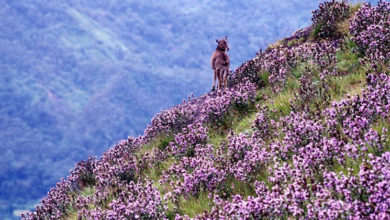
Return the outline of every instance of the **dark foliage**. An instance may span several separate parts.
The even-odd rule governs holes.
[[[337,30],[337,24],[348,17],[350,12],[349,6],[347,1],[341,1],[334,0],[330,1],[326,1],[320,4],[317,10],[313,11],[313,15],[312,20],[314,28],[314,37],[321,39],[333,39],[341,37],[341,34]]]

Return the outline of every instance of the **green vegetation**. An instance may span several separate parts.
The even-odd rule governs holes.
[[[82,196],[87,197],[85,196],[89,196],[93,194],[94,194],[95,190],[93,186],[89,186],[91,187],[87,187],[83,189],[80,193]]]
[[[240,133],[253,132],[252,125],[257,113],[256,105],[264,106],[268,106],[272,113],[272,117],[276,119],[288,115],[291,111],[291,104],[300,85],[299,79],[310,69],[311,74],[314,74],[314,83],[319,80],[319,68],[311,63],[302,62],[292,69],[283,89],[279,92],[275,92],[268,86],[262,88],[257,91],[256,102],[244,111],[241,109],[233,109],[228,115],[220,124],[218,128],[210,127],[208,134],[208,143],[213,145],[216,148],[220,148],[222,144],[226,142],[229,132]],[[347,94],[354,95],[359,94],[365,85],[365,77],[366,67],[361,65],[358,59],[358,55],[353,52],[353,45],[348,45],[336,54],[337,61],[336,65],[339,71],[347,73],[340,76],[330,77],[328,81],[331,101],[336,101],[346,97]],[[177,209],[173,204],[169,204],[168,217],[172,220],[176,213],[193,217],[205,211],[211,211],[212,200],[206,192],[202,191],[196,196],[191,196],[187,198],[180,196]],[[163,172],[169,168],[175,161],[175,157],[170,157],[160,163],[152,167],[147,167],[144,172],[144,177],[150,178],[158,189],[163,194],[166,190],[164,185],[160,185],[159,181]],[[228,194],[239,194],[245,198],[249,196],[255,195],[254,189],[246,183],[238,180],[230,176],[221,192]],[[137,154],[139,157],[147,153],[152,154],[156,149],[163,150],[174,140],[173,135],[169,134],[163,134],[153,140],[150,144],[143,146]],[[346,174],[351,171],[353,175],[358,175],[359,167],[362,162],[348,158],[344,164],[333,164],[332,170]],[[380,119],[375,125],[373,129],[378,131],[381,135],[383,127],[389,129],[390,125],[386,122]],[[258,180],[263,181],[269,187],[273,186],[268,181],[268,174],[265,168],[258,176]],[[87,187],[81,193],[84,197],[94,193],[93,187]],[[76,219],[76,214],[70,214],[67,219]],[[369,151],[375,153],[370,147]],[[286,162],[291,163],[291,159]],[[262,80],[266,81],[266,77]]]
[[[201,191],[198,196],[194,197],[195,196],[190,196],[190,197],[186,199],[182,197],[181,196],[180,203],[180,209],[179,213],[186,214],[190,216],[191,217],[195,217],[196,215],[201,213],[205,211],[205,210],[210,211],[211,209],[212,198],[209,198],[207,193],[203,191]]]
[[[367,70],[358,62],[358,55],[352,52],[351,45],[345,49],[340,51],[336,54],[337,60],[337,67],[340,72],[345,72],[345,75],[333,77],[329,77],[329,81],[331,101],[336,101],[346,97],[347,94],[352,95],[360,94],[365,85],[365,73]],[[286,81],[286,85],[280,93],[275,93],[268,86],[260,89],[257,93],[257,104],[263,105],[267,105],[270,109],[274,109],[276,113],[272,117],[277,118],[290,114],[290,106],[296,92],[300,84],[298,80],[309,68],[314,74],[319,75],[318,67],[310,63],[303,62],[291,71],[291,76]],[[235,133],[252,132],[252,124],[257,112],[252,112],[244,116],[238,115],[232,122],[231,128]],[[231,193],[240,194],[245,197],[254,194],[253,189],[246,184],[233,178],[227,182],[230,184]],[[351,167],[354,175],[358,173],[361,161],[356,161],[349,158],[344,165],[335,164],[333,170],[337,172],[341,171],[346,174]],[[202,204],[195,203],[193,208],[188,202],[183,210],[184,214],[188,214],[191,216],[202,213],[204,209],[199,210],[199,212],[193,211],[199,209],[199,207],[208,207],[209,200],[196,200]],[[214,132],[209,132],[209,142],[215,146],[219,146],[226,138],[226,133],[223,132],[218,134]],[[264,181],[270,188],[271,184],[267,181],[268,175],[266,172],[259,176],[259,180]],[[383,125],[378,125],[378,129],[382,129]],[[384,125],[389,126],[386,122]]]
[[[141,147],[136,154],[138,161],[142,166],[139,182],[149,178],[162,195],[172,196],[172,200],[166,200],[168,208],[167,217],[172,220],[177,214],[193,217],[206,211],[210,211],[213,205],[214,192],[221,198],[231,200],[233,195],[237,194],[246,199],[256,195],[255,188],[257,183],[266,186],[258,189],[280,187],[285,190],[293,183],[301,184],[292,180],[299,172],[306,173],[306,166],[313,166],[312,177],[301,176],[304,187],[317,183],[323,184],[327,176],[323,176],[318,172],[335,172],[336,177],[353,176],[358,177],[361,166],[366,164],[371,154],[380,156],[384,151],[389,151],[390,141],[386,138],[390,135],[388,119],[377,114],[366,120],[373,120],[362,130],[377,131],[372,134],[377,142],[361,141],[364,145],[355,144],[355,138],[362,135],[359,130],[351,132],[346,129],[337,114],[326,108],[330,107],[332,102],[360,94],[366,85],[366,74],[370,72],[370,67],[362,62],[357,46],[347,37],[349,25],[345,19],[335,25],[344,40],[343,45],[334,46],[333,52],[324,55],[331,46],[324,44],[324,48],[307,61],[301,60],[287,66],[288,73],[279,79],[283,86],[279,92],[268,83],[269,73],[263,70],[250,72],[251,76],[256,76],[263,86],[256,91],[255,101],[247,105],[230,105],[230,110],[214,123],[203,124],[208,128],[207,137],[201,132],[202,137],[198,137],[198,130],[188,134],[194,139],[184,139],[182,143],[184,155],[188,156],[188,148],[195,155],[192,145],[201,139],[196,152],[196,158],[181,157],[183,152],[173,151],[168,153],[169,146],[178,145],[181,135],[161,134],[148,144]],[[308,162],[303,165],[298,162],[303,151],[321,153],[308,155]],[[158,162],[143,163],[142,158],[160,156],[161,152],[168,155],[162,155]],[[314,27],[313,35],[318,39],[320,32],[325,33],[321,22]],[[95,191],[93,187],[88,187],[79,192],[83,196],[91,196]],[[352,191],[352,197],[360,196],[365,203],[368,196],[363,192],[359,196]],[[279,171],[281,176],[286,176],[286,180],[277,180],[284,177],[267,178]],[[355,13],[359,5],[352,5],[348,20]],[[69,210],[68,219],[76,219],[75,210]],[[301,39],[289,42],[287,46],[302,44]],[[205,141],[214,147],[214,154],[208,154],[210,149],[208,145],[203,146]],[[329,150],[326,140],[333,143],[335,149]],[[303,212],[307,212],[308,203],[302,202]],[[282,47],[284,42],[280,41],[270,47]],[[200,172],[198,179],[192,182],[193,174],[197,174]],[[289,139],[297,139],[296,143],[288,145]],[[199,164],[205,164],[204,170],[197,170]],[[284,175],[290,169],[295,171],[290,176]],[[282,218],[290,219],[291,214],[282,214]],[[223,172],[218,173],[221,166],[229,168]],[[310,160],[310,158],[327,158],[322,161]],[[342,144],[346,151],[336,151]],[[327,118],[326,114],[335,114],[335,118]],[[353,155],[358,151],[363,152],[360,157]],[[114,199],[117,195],[114,191],[109,199]],[[293,133],[300,127],[304,127],[301,132]],[[268,160],[270,152],[274,153],[272,159]],[[227,138],[235,134],[230,143]],[[269,70],[284,72],[277,68]],[[248,140],[247,135],[255,134]],[[211,167],[207,162],[212,158]],[[208,181],[216,185],[208,186]],[[346,109],[351,107],[347,101]],[[344,146],[358,145],[350,148]],[[337,108],[333,111],[344,111]],[[312,188],[308,187],[309,195]],[[386,145],[382,149],[382,142]],[[295,137],[303,134],[304,137]],[[184,185],[189,188],[180,188]],[[241,167],[236,167],[239,162]]]
[[[228,29],[229,40],[234,46],[230,54],[233,68],[240,64],[257,50],[254,45],[262,46],[285,33],[286,25],[294,29],[306,23],[310,16],[301,14],[316,7],[317,3],[310,0],[293,5],[283,0],[263,2],[255,1],[239,2],[231,1],[226,4],[210,4],[206,2],[197,2],[198,7],[205,10],[194,10],[194,2],[145,2],[115,1],[105,4],[90,0],[80,2],[40,0],[36,1],[7,1],[2,3],[2,19],[0,27],[2,48],[0,85],[1,111],[1,136],[2,148],[0,181],[3,185],[0,197],[0,219],[20,219],[12,215],[14,211],[34,209],[36,204],[61,177],[65,177],[76,162],[85,159],[90,155],[100,155],[118,141],[130,135],[135,136],[143,133],[145,126],[156,112],[179,103],[184,97],[193,92],[198,96],[208,91],[212,72],[209,65],[204,65],[204,52],[214,48],[214,39],[208,40],[207,36],[222,35]],[[217,22],[222,14],[231,14],[229,21],[222,25]],[[239,26],[242,33],[233,32]],[[276,13],[268,8],[279,8]],[[150,59],[150,54],[154,54],[155,59]]]

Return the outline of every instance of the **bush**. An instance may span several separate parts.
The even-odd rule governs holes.
[[[252,60],[249,60],[244,63],[238,68],[236,70],[234,74],[230,77],[228,82],[231,87],[238,84],[244,80],[248,78],[251,82],[256,84],[258,88],[265,87],[266,85],[264,81],[260,78],[260,74],[259,72],[261,69],[261,65],[259,62],[259,57],[256,58]]]
[[[341,37],[341,33],[337,31],[337,27],[338,23],[345,19],[349,17],[350,11],[349,5],[344,1],[341,2],[333,0],[329,2],[320,3],[319,9],[313,11],[313,15],[312,19],[314,27],[314,37],[318,39],[318,38],[325,39],[332,39]]]
[[[377,6],[374,7],[369,4],[364,4],[351,22],[350,27],[351,40],[356,43],[359,48],[360,52],[366,55],[365,61],[368,61],[375,70],[376,70],[378,62],[388,62],[390,55],[390,3],[380,0]]]
[[[71,174],[69,178],[72,184],[71,185],[73,190],[82,190],[83,187],[94,185],[96,181],[95,180],[94,170],[96,166],[97,160],[96,158],[91,156],[92,157],[89,157],[87,161],[81,161],[76,163],[75,169],[71,171]]]

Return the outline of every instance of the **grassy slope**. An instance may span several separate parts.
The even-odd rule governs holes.
[[[336,101],[346,97],[348,95],[355,95],[360,94],[365,85],[365,76],[363,68],[360,66],[356,66],[353,72],[345,76],[335,77],[332,81],[332,101]],[[266,87],[258,91],[258,96],[265,94],[270,96],[268,100],[257,101],[256,104],[263,105],[268,105],[272,110],[272,108],[276,109],[275,117],[279,118],[281,116],[289,114],[290,110],[290,99],[292,99],[298,87],[298,83],[296,79],[290,79],[290,84],[280,93],[274,93],[270,92],[270,88]],[[187,201],[182,204],[182,214],[187,214],[191,217],[201,213],[205,210],[209,210],[212,208],[208,205],[210,201],[203,194],[197,198],[192,198],[191,200]],[[236,115],[230,129],[236,133],[247,132],[252,132],[252,125],[256,115],[256,110],[245,115]],[[233,179],[228,181],[232,187],[233,193],[241,194],[244,197],[255,194],[253,189],[249,186],[235,179]],[[227,131],[223,132],[223,131],[218,134],[213,130],[209,135],[209,143],[219,146],[224,140],[227,140]],[[344,61],[349,58],[345,57],[346,53],[342,55],[339,55],[340,65],[346,65]],[[335,167],[335,171],[346,171],[347,167]],[[382,126],[389,126],[386,122],[382,122],[377,129],[380,130]],[[266,181],[267,177],[266,173],[260,175],[261,179]],[[358,168],[358,164],[350,164],[354,169]]]
[[[330,82],[331,88],[331,97],[332,101],[336,101],[347,96],[347,94],[354,95],[361,93],[365,83],[364,67],[360,66],[357,61],[357,57],[347,51],[337,54],[339,68],[348,72],[349,74],[345,76],[333,77]],[[271,110],[275,109],[274,118],[279,118],[290,113],[290,100],[294,98],[294,94],[299,87],[299,83],[297,79],[305,64],[301,64],[291,72],[295,73],[287,81],[286,87],[281,92],[277,93],[273,92],[269,86],[263,88],[257,91],[256,105],[267,105]],[[252,125],[257,112],[257,108],[251,108],[248,112],[242,112],[234,111],[230,113],[229,119],[226,123],[225,128],[214,129],[210,129],[208,136],[208,142],[218,148],[227,138],[229,132],[239,133],[252,131]],[[207,193],[201,192],[198,197],[192,197],[187,200],[181,197],[179,214],[187,214],[191,217],[211,209],[210,205],[212,201],[207,197]],[[159,180],[163,171],[167,169],[171,164],[175,162],[175,158],[169,158],[160,165],[161,166],[148,168],[144,173],[144,177],[148,177],[154,181],[156,186],[162,194],[166,194],[163,188],[159,183]],[[227,185],[231,187],[231,191],[236,194],[240,194],[245,197],[249,195],[254,195],[254,190],[249,186],[235,179],[229,179]],[[152,152],[154,148],[164,147],[172,140],[172,136],[164,136],[162,135],[149,144],[141,148],[137,155],[140,156],[148,152]],[[85,196],[93,194],[93,186],[83,190],[81,194]],[[377,124],[377,129],[380,130],[382,126],[390,127],[385,121]],[[76,209],[72,214],[70,214],[66,219],[77,219]],[[335,166],[335,171],[344,171],[346,167]],[[262,173],[259,178],[266,181],[267,179],[267,173]],[[176,213],[171,209],[167,216],[173,218]],[[351,167],[355,169],[359,166],[355,163],[350,163]]]
[[[366,68],[359,63],[357,55],[353,53],[347,48],[337,53],[337,66],[340,72],[348,73],[344,76],[339,76],[331,77],[329,81],[331,102],[340,100],[350,95],[355,95],[360,94],[365,86],[365,78]],[[277,120],[281,117],[290,114],[290,100],[294,100],[294,95],[297,91],[299,87],[299,79],[308,63],[301,63],[292,71],[283,90],[278,93],[273,92],[269,85],[257,91],[256,102],[254,106],[258,105],[260,106],[267,105],[273,112],[272,117]],[[234,110],[230,112],[223,126],[216,129],[209,129],[208,138],[208,142],[217,148],[227,141],[227,136],[232,132],[237,133],[249,133],[253,132],[252,125],[257,113],[257,108],[253,107],[244,112]],[[190,197],[189,199],[181,198],[179,209],[177,210],[170,209],[167,214],[169,218],[174,218],[175,213],[186,214],[192,217],[205,211],[211,210],[212,200],[208,198],[207,193],[202,191],[197,197]],[[157,167],[151,167],[143,173],[143,177],[148,177],[154,181],[155,185],[160,191],[162,195],[166,193],[163,186],[160,185],[159,181],[164,170],[168,169],[177,159],[170,157]],[[245,197],[251,195],[255,195],[254,189],[246,184],[233,178],[227,180],[227,185],[233,194],[239,194]],[[152,152],[154,148],[160,148],[165,146],[173,139],[172,135],[162,135],[149,144],[144,146],[137,154],[139,156],[147,152]],[[347,162],[347,166],[341,166],[337,164],[332,168],[336,172],[346,172],[348,168],[352,168],[355,173],[358,172],[360,161],[352,161]],[[390,128],[390,124],[383,120],[376,122],[374,127],[376,131],[381,131],[383,127]],[[258,174],[259,179],[264,181],[268,185],[268,175],[265,170]],[[84,195],[89,195],[93,192],[93,188],[87,188],[80,192]],[[72,214],[68,215],[67,219],[77,219],[76,210]],[[315,66],[311,66],[315,73]],[[328,106],[321,106],[322,109]],[[344,26],[343,30],[347,30]]]

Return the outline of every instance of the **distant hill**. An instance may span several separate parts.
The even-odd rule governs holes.
[[[42,0],[10,1],[2,0],[0,12],[0,97],[0,187],[0,215],[10,219],[17,210],[31,209],[45,193],[52,186],[73,167],[74,163],[91,155],[100,155],[118,140],[142,134],[147,124],[155,113],[179,103],[192,92],[197,96],[209,91],[211,84],[212,72],[209,66],[209,57],[215,46],[215,39],[227,35],[230,43],[232,67],[236,68],[239,64],[253,57],[258,50],[298,29],[310,25],[310,11],[317,7],[318,1],[252,1],[248,2],[214,1],[198,1],[196,5],[179,1],[160,2],[152,1],[122,1],[98,2],[90,0],[82,1],[54,1]]]

